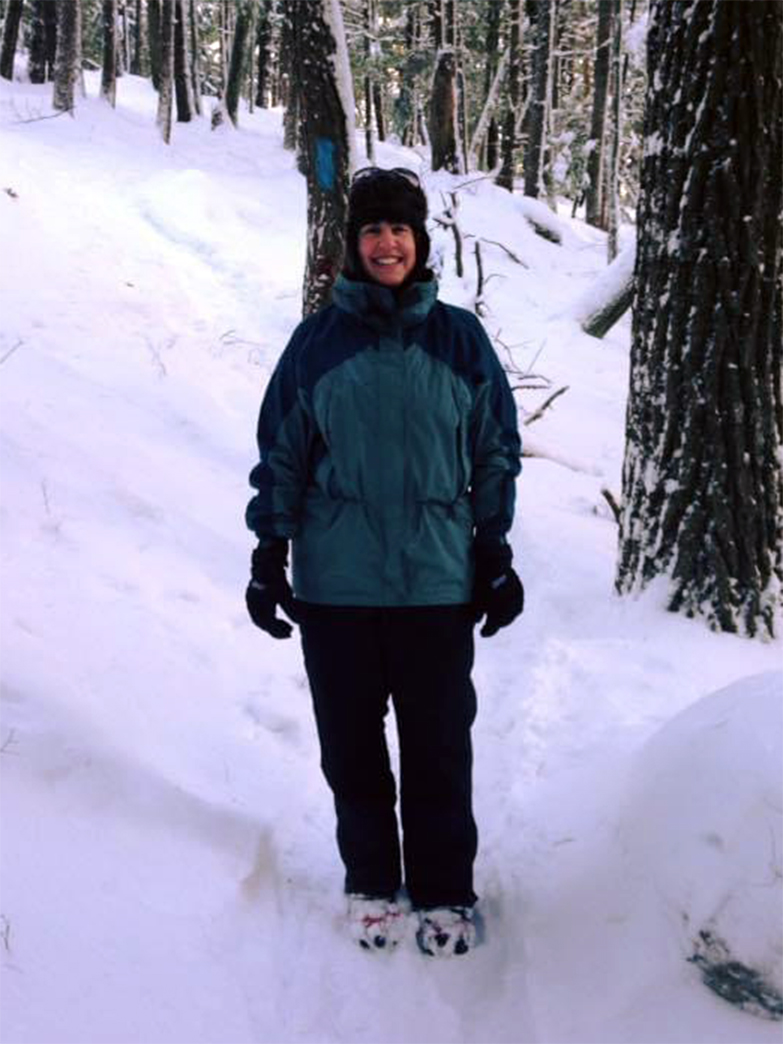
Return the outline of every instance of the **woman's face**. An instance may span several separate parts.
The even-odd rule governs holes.
[[[382,221],[364,225],[359,229],[358,246],[359,256],[366,272],[375,282],[388,287],[396,287],[402,284],[413,270],[416,263],[416,246],[414,233],[409,225]]]

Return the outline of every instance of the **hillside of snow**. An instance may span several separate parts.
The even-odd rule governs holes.
[[[665,613],[660,590],[632,600],[613,594],[617,528],[602,488],[619,495],[630,327],[627,315],[601,342],[582,334],[574,317],[605,268],[605,235],[561,213],[559,246],[538,237],[527,220],[531,205],[480,178],[430,174],[424,154],[381,144],[380,163],[421,169],[434,215],[458,184],[462,233],[482,239],[487,327],[505,361],[539,388],[518,393],[522,423],[554,391],[567,387],[540,419],[522,428],[526,452],[512,540],[527,596],[524,617],[492,639],[477,638],[475,780],[483,943],[465,960],[427,961],[411,938],[393,955],[367,955],[346,936],[330,794],[320,776],[316,736],[298,641],[276,642],[252,627],[243,607],[252,540],[243,523],[259,399],[300,313],[306,210],[305,185],[283,143],[280,111],[242,112],[240,129],[211,132],[207,119],[176,126],[168,148],[157,138],[152,88],[133,76],[120,80],[116,112],[97,99],[98,74],[90,74],[75,117],[50,118],[50,88],[0,80],[0,1038],[5,1044],[338,1042],[654,1042],[768,1044],[781,1041],[781,1025],[706,988],[705,932],[781,991],[783,644],[710,633],[702,623]],[[465,277],[456,278],[452,236],[432,224],[443,299],[472,309],[477,288],[472,239],[467,240]]]

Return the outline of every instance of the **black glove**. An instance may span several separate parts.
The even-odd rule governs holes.
[[[252,552],[251,579],[246,591],[246,603],[249,615],[255,625],[277,639],[289,638],[292,633],[291,624],[275,615],[278,604],[294,623],[298,622],[294,598],[286,576],[287,552],[287,541],[281,540],[264,548],[258,547]]]
[[[486,620],[479,634],[485,637],[490,637],[509,624],[522,613],[524,606],[524,589],[521,581],[511,565],[512,553],[510,546],[504,542],[491,545],[475,545],[475,576],[472,602],[473,618],[477,623],[486,613]]]

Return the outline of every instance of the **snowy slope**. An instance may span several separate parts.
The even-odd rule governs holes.
[[[521,202],[482,180],[459,193],[462,231],[506,244],[527,267],[485,242],[487,329],[511,347],[516,366],[547,377],[551,388],[520,396],[523,420],[553,389],[570,389],[524,434],[527,451],[513,540],[527,595],[526,614],[514,627],[478,644],[475,797],[482,846],[476,870],[487,939],[468,960],[430,964],[409,945],[391,957],[356,953],[342,932],[340,883],[329,796],[322,781],[301,656],[296,641],[275,643],[251,627],[242,605],[252,539],[242,526],[257,410],[266,380],[300,313],[305,207],[304,183],[282,143],[280,112],[243,113],[241,130],[210,133],[207,120],[176,128],[168,149],[155,136],[153,94],[140,79],[121,80],[116,113],[97,100],[93,76],[77,116],[26,122],[49,113],[49,88],[0,81],[0,635],[1,645],[0,1036],[4,1042],[516,1041],[779,1042],[781,1026],[736,1009],[705,989],[691,957],[693,935],[727,894],[737,915],[727,928],[772,977],[779,972],[781,889],[781,791],[775,750],[761,758],[738,714],[721,707],[729,738],[703,772],[728,771],[737,786],[712,799],[677,753],[689,735],[691,710],[709,722],[717,690],[736,682],[725,702],[754,698],[756,735],[780,731],[782,643],[745,642],[663,612],[657,593],[621,602],[612,590],[616,528],[600,488],[619,491],[629,332],[627,317],[601,343],[582,335],[571,315],[604,266],[603,236],[561,216],[562,247],[534,235]],[[450,235],[434,228],[444,299],[472,307],[476,269],[456,279]],[[421,156],[386,144],[380,160],[427,169]],[[459,179],[427,175],[432,212]],[[706,860],[699,836],[721,836],[723,859]],[[750,826],[737,842],[729,829],[735,804]],[[671,836],[688,839],[674,855],[661,839]],[[703,873],[707,898],[694,899]]]

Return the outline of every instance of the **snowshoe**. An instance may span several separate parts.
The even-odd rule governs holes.
[[[392,951],[401,941],[404,931],[404,921],[403,912],[395,901],[391,899],[370,897],[359,894],[350,894],[348,898],[348,919],[350,935],[363,949]]]
[[[476,930],[473,918],[473,911],[471,907],[451,906],[418,911],[419,923],[416,938],[420,950],[427,955],[441,957],[466,954],[474,947],[476,939]]]

